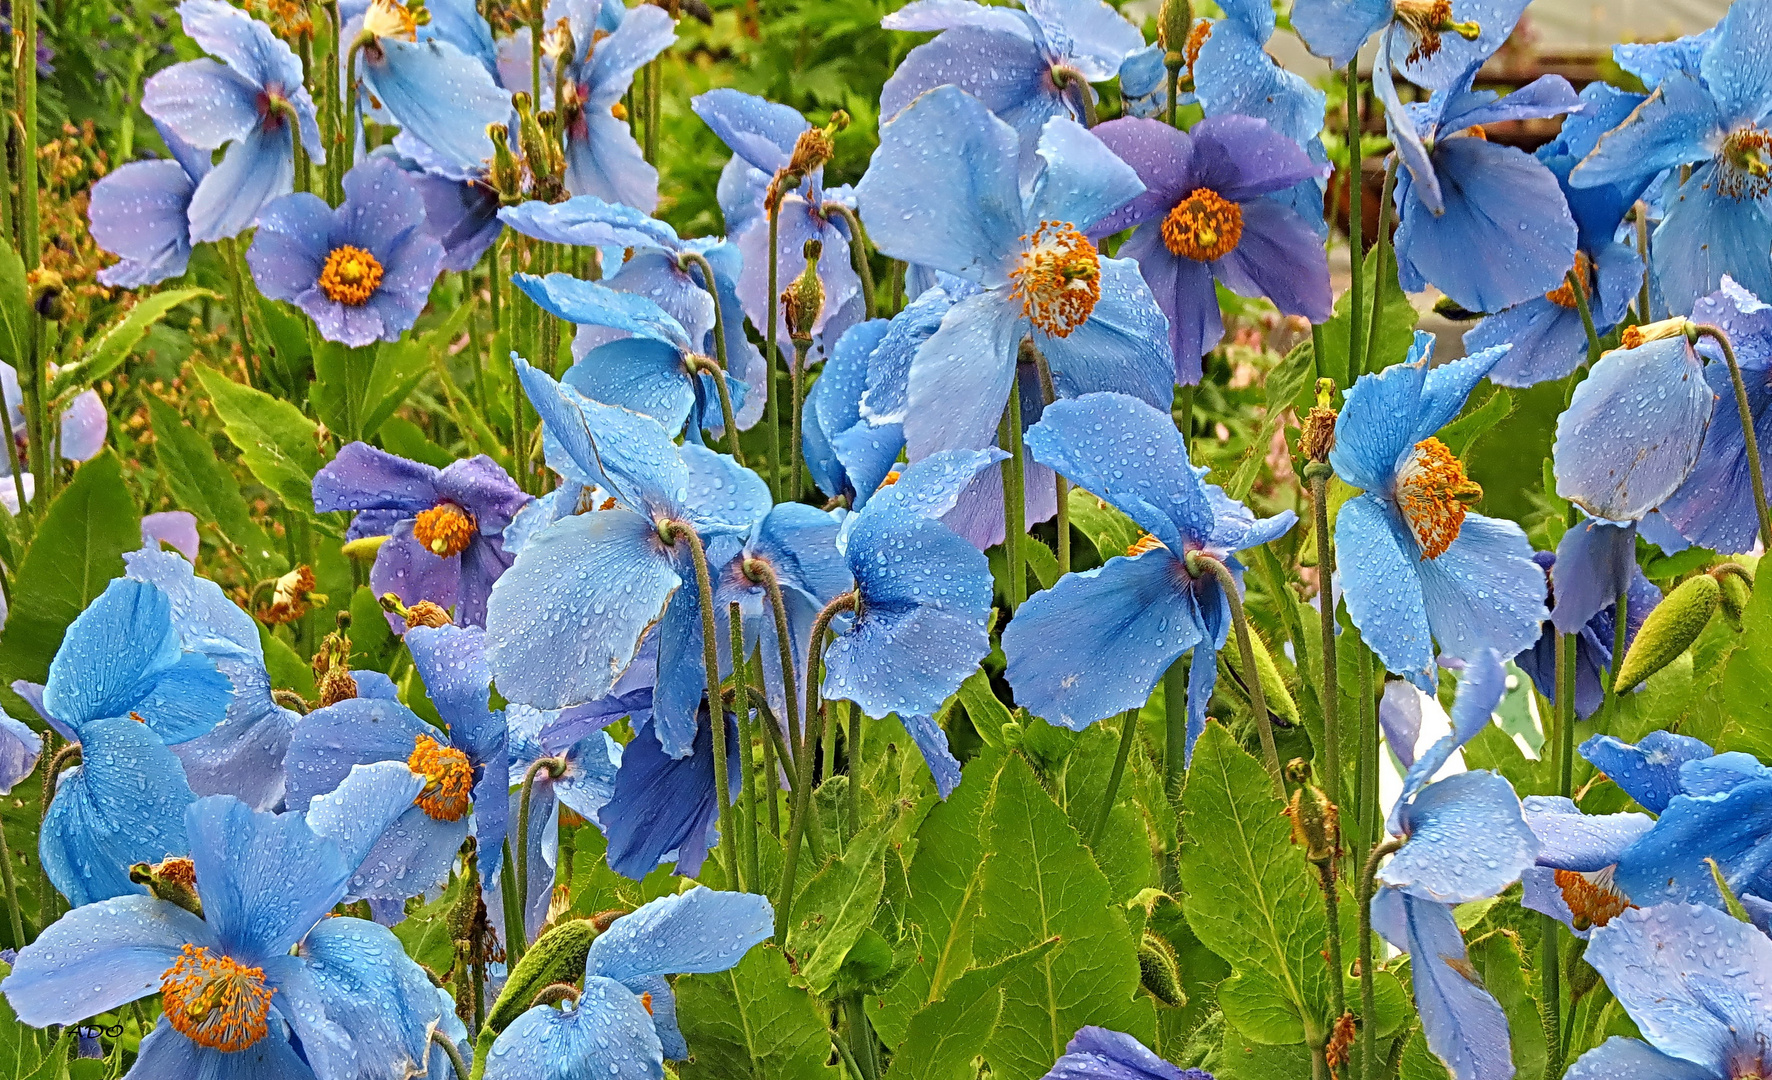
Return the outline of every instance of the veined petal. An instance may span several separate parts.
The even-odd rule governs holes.
[[[1661,813],[1655,827],[1631,845],[1620,858],[1616,879],[1620,887],[1639,905],[1696,902],[1721,906],[1722,900],[1706,859],[1714,859],[1731,888],[1743,892],[1763,873],[1772,854],[1772,779],[1752,779],[1714,795],[1675,795]]]
[[[586,962],[586,975],[607,977],[623,983],[646,976],[721,972],[737,964],[751,947],[767,939],[772,931],[773,909],[768,899],[760,895],[695,887],[685,892],[648,902],[632,913],[619,918],[592,943]]]
[[[382,761],[408,762],[419,736],[436,737],[441,734],[398,701],[364,696],[360,685],[359,696],[317,709],[303,717],[296,726],[285,765],[287,777],[287,796],[292,807],[304,809],[312,798],[338,789],[356,766]]]
[[[254,130],[259,125],[258,87],[238,73],[210,59],[204,58],[173,65],[152,76],[143,87],[142,107],[157,123],[165,125],[190,145],[211,151]]]
[[[1469,968],[1464,942],[1449,906],[1409,895],[1402,890],[1386,887],[1373,899],[1372,925],[1391,944],[1410,953],[1415,998],[1428,1044],[1455,1080],[1507,1080],[1514,1075],[1506,1014],[1483,986],[1452,964]]]
[[[485,1080],[528,1080],[543,1076],[607,1076],[612,1080],[653,1080],[662,1075],[662,1046],[640,998],[615,980],[591,976],[573,1007],[563,1010],[544,1005],[527,1010],[497,1037],[487,1061]]]
[[[1543,866],[1580,872],[1594,872],[1616,864],[1623,850],[1654,826],[1654,819],[1642,813],[1583,814],[1568,797],[1528,796],[1522,802],[1522,815],[1540,841],[1537,863]]]
[[[438,39],[410,42],[394,38],[378,38],[374,45],[364,49],[358,63],[366,86],[391,113],[405,132],[427,144],[436,154],[463,169],[481,168],[492,158],[493,148],[485,127],[510,120],[511,101],[483,65],[451,43]]]
[[[1540,845],[1522,818],[1519,799],[1510,784],[1495,772],[1473,771],[1453,775],[1427,786],[1393,813],[1394,823],[1405,832],[1405,844],[1378,873],[1379,881],[1419,898],[1443,904],[1456,904],[1496,896],[1519,878],[1523,870],[1534,863]]]
[[[1114,391],[1132,396],[1164,410],[1172,403],[1175,372],[1174,355],[1167,346],[1170,339],[1168,321],[1133,260],[1103,258],[1100,262],[1100,295],[1088,319],[1069,336],[1060,338],[1039,331],[1034,339],[1047,358],[1059,397],[1072,398],[1099,391]]]
[[[1743,121],[1758,122],[1772,109],[1772,40],[1767,34],[1768,14],[1764,0],[1747,0],[1738,7],[1734,4],[1718,23],[1715,40],[1703,51],[1700,62],[1700,72],[1724,122],[1731,126]]]
[[[585,109],[605,113],[626,93],[637,70],[669,47],[676,39],[673,20],[663,8],[648,12],[640,8],[629,9],[618,28],[596,43],[578,78],[588,89],[585,98]],[[578,45],[582,50],[589,42]]]
[[[629,125],[603,110],[581,114],[580,122],[569,128],[566,144],[566,188],[575,196],[594,196],[609,202],[627,204],[649,214],[657,205],[657,169],[646,161]]]
[[[158,992],[164,972],[176,961],[184,944],[215,947],[216,937],[200,918],[173,904],[145,895],[126,895],[77,907],[53,923],[30,945],[20,950],[9,975],[1,986],[19,1019],[29,1025],[71,1024]]]
[[[1045,165],[1034,181],[1028,212],[1029,220],[1069,222],[1079,230],[1087,232],[1095,223],[1142,194],[1146,186],[1135,171],[1089,130],[1069,118],[1053,117],[1041,131],[1036,152]],[[1099,0],[1086,0],[1093,5],[1102,6]]]
[[[1714,1080],[1715,1073],[1701,1065],[1676,1057],[1669,1056],[1640,1040],[1613,1035],[1599,1046],[1587,1052],[1571,1065],[1565,1075],[1566,1080],[1614,1080],[1619,1077],[1652,1077],[1656,1080]]]
[[[195,801],[186,813],[192,856],[207,921],[229,956],[254,965],[286,953],[342,897],[350,871],[336,843],[316,835],[299,816],[257,813],[230,796],[214,796]]]
[[[1345,553],[1339,565],[1349,616],[1388,670],[1413,676],[1432,669],[1434,654],[1423,589],[1411,548],[1404,540],[1402,528],[1382,502],[1368,493],[1342,504],[1335,529],[1336,549]]]
[[[1368,38],[1386,25],[1393,13],[1392,0],[1305,0],[1296,6],[1292,16],[1293,25],[1312,53],[1329,61],[1331,67],[1344,68]]]
[[[719,88],[697,96],[690,101],[692,109],[736,155],[752,168],[771,175],[787,165],[798,136],[812,126],[795,109],[729,88]]]
[[[1715,102],[1694,73],[1668,75],[1620,126],[1601,136],[1592,150],[1569,174],[1569,183],[1578,188],[1633,181],[1712,156],[1709,143],[1724,125]]]
[[[273,200],[292,191],[294,175],[292,137],[287,125],[273,128],[255,127],[230,145],[221,162],[199,182],[190,204],[189,215],[192,241],[207,242],[235,236],[257,222],[261,211]]]
[[[1675,189],[1670,182],[1667,213],[1655,232],[1651,255],[1656,285],[1670,310],[1686,310],[1703,297],[1719,289],[1727,275],[1756,295],[1772,295],[1772,220],[1763,201],[1727,193],[1722,190],[1721,164],[1707,162]]]
[[[909,456],[920,459],[940,450],[981,448],[994,443],[1014,373],[1016,350],[1026,325],[1018,305],[1002,289],[977,293],[955,305],[942,320],[941,327],[918,350],[910,368],[905,433]]]
[[[1674,797],[1683,791],[1679,772],[1685,762],[1713,757],[1713,748],[1697,739],[1664,731],[1653,731],[1633,746],[1608,735],[1593,735],[1579,746],[1580,755],[1617,784],[1640,805],[1652,813],[1660,814]]]
[[[1531,545],[1515,522],[1467,512],[1457,538],[1441,556],[1417,562],[1429,622],[1442,653],[1469,661],[1485,648],[1510,657],[1531,645],[1538,637],[1540,624],[1547,618],[1545,576],[1531,557]]]

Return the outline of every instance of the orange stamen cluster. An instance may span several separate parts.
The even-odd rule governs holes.
[[[258,616],[260,620],[271,626],[292,622],[306,613],[316,598],[314,592],[317,582],[312,569],[304,564],[276,579],[273,587],[271,603],[259,607]]]
[[[405,5],[397,0],[373,0],[364,16],[363,29],[376,37],[396,38],[407,41],[416,41],[417,18]]]
[[[1717,170],[1718,192],[1737,199],[1760,199],[1772,192],[1772,132],[1755,127],[1746,127],[1731,132],[1724,138],[1719,155],[1728,167]]]
[[[1100,297],[1100,255],[1092,243],[1069,222],[1044,221],[1034,233],[1021,238],[1026,245],[1018,266],[1010,271],[1012,297],[1022,301],[1024,314],[1037,328],[1054,337],[1067,337],[1087,320]]]
[[[897,483],[901,477],[901,472],[898,470],[890,470],[882,480],[878,488],[883,489]]]
[[[1147,552],[1164,548],[1163,542],[1150,533],[1144,533],[1132,544],[1128,546],[1126,553],[1127,557],[1135,557]]]
[[[1441,441],[1430,437],[1414,445],[1414,452],[1399,472],[1395,499],[1423,553],[1423,558],[1435,558],[1444,553],[1458,537],[1466,512],[1466,504],[1481,497],[1481,487],[1468,478],[1462,464]]]
[[[408,762],[409,769],[427,782],[413,803],[435,820],[454,822],[461,819],[471,808],[473,773],[471,764],[463,751],[439,744],[437,740],[425,735],[415,737],[415,748]]]
[[[341,245],[329,253],[318,279],[318,287],[332,301],[349,306],[360,306],[368,301],[382,282],[384,271],[378,260],[368,251],[351,245]]]
[[[1212,22],[1204,18],[1195,22],[1189,32],[1184,46],[1183,53],[1188,71],[1193,71],[1205,43],[1212,34]]]
[[[1416,41],[1405,62],[1412,64],[1436,55],[1442,48],[1441,30],[1451,21],[1452,12],[1450,0],[1397,0],[1396,17],[1411,34]]]
[[[445,501],[418,514],[413,527],[413,536],[429,551],[442,559],[457,555],[466,549],[478,530],[477,523],[472,514],[454,503]]]
[[[1196,188],[1177,204],[1160,224],[1164,245],[1171,254],[1202,262],[1209,262],[1226,256],[1238,246],[1243,229],[1243,215],[1240,205],[1224,198],[1211,188]]]
[[[1559,869],[1554,871],[1554,878],[1571,912],[1574,928],[1581,930],[1605,926],[1612,919],[1634,905],[1612,884],[1610,872],[1585,873]]]
[[[1592,300],[1592,262],[1586,252],[1577,250],[1572,271],[1576,281],[1580,285],[1582,298]],[[1565,280],[1564,284],[1546,294],[1546,299],[1558,306],[1571,310],[1578,309],[1577,301],[1569,282]]]
[[[224,955],[212,955],[208,947],[186,944],[177,962],[162,975],[162,1007],[169,1025],[198,1045],[230,1053],[247,1049],[268,1033],[267,1019],[274,991],[265,985],[263,968],[247,967]]]

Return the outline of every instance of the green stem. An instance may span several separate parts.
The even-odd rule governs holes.
[[[1247,688],[1256,722],[1265,762],[1277,796],[1284,800],[1286,794],[1281,766],[1254,652],[1253,641],[1241,595],[1234,575],[1223,562],[1201,551],[1189,551],[1185,560],[1189,574],[1198,577],[1208,572],[1215,577],[1229,606],[1235,630]]]
[[[1562,923],[1552,915],[1541,915],[1541,1021],[1547,1046],[1547,1057],[1544,1074],[1545,1080],[1557,1080],[1563,1072],[1563,1043],[1562,1039],[1559,934]]]
[[[770,195],[773,200],[768,212],[768,265],[766,302],[769,309],[765,342],[767,379],[766,414],[770,434],[771,480],[770,485],[774,501],[782,501],[783,477],[781,446],[778,363],[779,275],[779,222],[782,197],[772,187]]]
[[[470,1075],[470,1080],[483,1080],[491,1049],[497,1033],[493,1032],[490,1028],[482,1028],[479,1034],[475,1049],[475,1054]]]
[[[1616,596],[1614,610],[1614,633],[1612,658],[1604,685],[1604,710],[1609,723],[1616,707],[1617,695],[1612,676],[1621,665],[1627,644],[1629,611],[1629,601],[1628,590],[1621,590]]]
[[[1571,797],[1573,789],[1573,765],[1576,716],[1575,707],[1576,663],[1576,636],[1572,634],[1558,635],[1558,655],[1560,676],[1558,709],[1559,715],[1558,780],[1558,794],[1564,797]]]
[[[20,113],[21,133],[14,182],[20,195],[20,220],[18,224],[21,258],[27,271],[36,270],[41,264],[41,236],[39,220],[38,105],[37,96],[38,74],[36,62],[39,32],[36,2],[26,0],[14,7],[16,41],[11,44],[18,62],[14,68],[17,82],[16,99]]]
[[[357,69],[357,58],[362,46],[363,39],[359,37],[358,41],[352,43],[346,55],[347,76],[345,87],[345,107],[343,119],[343,146],[341,167],[339,173],[341,185],[343,174],[355,165],[354,157],[357,143],[356,134],[360,120],[358,102]]]
[[[1024,466],[1021,421],[1021,406],[1018,380],[1012,379],[1000,429],[1000,443],[1010,456],[1002,465],[1002,476],[1005,529],[1004,547],[1006,571],[1005,601],[1012,614],[1018,608],[1026,590],[1025,571],[1021,556],[1020,541],[1025,531]]]
[[[738,719],[741,755],[741,799],[744,807],[745,827],[742,831],[747,877],[753,888],[760,886],[758,819],[757,797],[752,755],[753,733],[747,679],[745,674],[748,655],[745,644],[742,610],[737,602],[731,602],[728,610],[735,713]]]
[[[792,637],[783,594],[777,576],[769,563],[759,558],[749,558],[743,565],[743,571],[749,581],[763,585],[769,600],[775,626],[777,640],[789,745],[794,749],[791,758],[784,758],[783,763],[792,772],[800,756],[800,713],[797,688],[798,673],[792,645]]]
[[[1354,810],[1354,833],[1357,843],[1355,851],[1367,850],[1377,842],[1377,838],[1369,827],[1370,816],[1369,805],[1376,801],[1376,793],[1368,786],[1369,764],[1377,758],[1376,733],[1372,725],[1366,723],[1366,702],[1373,699],[1373,687],[1370,650],[1361,641],[1357,656],[1358,663],[1357,688],[1361,707],[1355,721],[1359,724],[1358,757],[1356,768]]]
[[[866,1015],[863,996],[856,992],[845,999],[844,1010],[849,1023],[851,1040],[855,1048],[854,1058],[861,1068],[862,1080],[878,1080],[878,1068],[872,1046],[873,1038]]]
[[[1373,848],[1362,870],[1358,895],[1360,917],[1359,936],[1362,1021],[1359,1027],[1361,1070],[1366,1080],[1373,1080],[1377,1076],[1375,1046],[1377,1019],[1375,1000],[1375,976],[1371,911],[1375,875],[1383,858],[1402,846],[1402,841],[1394,838],[1387,839]]]
[[[789,471],[785,489],[788,501],[798,502],[804,498],[802,452],[801,445],[805,387],[806,363],[812,342],[809,337],[794,337],[794,358],[790,376],[790,390],[792,398],[789,457],[787,463]]]
[[[849,227],[852,264],[861,282],[866,319],[873,319],[876,315],[877,308],[873,275],[867,251],[871,245],[864,227],[858,215],[846,205],[833,199],[822,204],[825,215],[842,217]]]
[[[1602,350],[1602,345],[1593,318],[1586,290],[1586,283],[1579,280],[1573,268],[1564,277],[1571,292],[1585,331],[1588,346],[1587,363],[1590,367],[1599,360]]]
[[[1345,987],[1344,983],[1345,969],[1342,957],[1342,948],[1339,918],[1339,899],[1335,857],[1318,865],[1321,891],[1323,892],[1327,930],[1326,941],[1329,966],[1331,970],[1331,996],[1332,1014],[1331,1025],[1346,1013]]]
[[[1061,576],[1071,571],[1071,543],[1068,502],[1069,482],[1062,474],[1054,470],[1055,481],[1057,550],[1058,571]],[[1044,405],[1049,406],[1056,402],[1057,396],[1048,358],[1029,339],[1027,347],[1034,360],[1041,388]]]
[[[736,882],[740,891],[746,891],[734,849],[738,844],[733,827],[727,752],[727,739],[718,655],[718,633],[711,576],[704,545],[692,526],[686,523],[674,523],[673,534],[667,541],[673,543],[678,539],[687,541],[694,567],[702,624],[702,638],[709,718],[711,726],[716,795],[721,842],[722,865],[728,882]]]
[[[453,1041],[443,1034],[440,1027],[434,1027],[430,1033],[430,1041],[443,1049],[450,1060],[457,1080],[467,1080],[471,1073],[471,1068],[464,1060],[458,1048],[454,1045]]]
[[[1324,759],[1325,783],[1332,802],[1342,805],[1342,781],[1340,755],[1338,669],[1336,655],[1337,629],[1333,588],[1335,565],[1333,539],[1330,533],[1327,490],[1334,470],[1325,461],[1305,467],[1310,485],[1318,550],[1319,605],[1323,667],[1321,697],[1325,736]]]
[[[1186,766],[1188,661],[1184,656],[1172,662],[1163,675],[1165,703],[1165,738],[1164,773],[1168,797],[1173,802],[1179,802],[1186,776]]]
[[[523,897],[518,892],[517,871],[510,838],[508,834],[503,843],[503,854],[504,871],[499,875],[501,902],[505,925],[505,947],[508,969],[514,969],[526,950],[527,944]]]
[[[8,916],[15,949],[21,949],[27,944],[10,851],[5,836],[3,825],[0,825],[0,883],[3,883]]]
[[[848,705],[849,722],[846,773],[849,780],[848,791],[848,805],[849,811],[848,836],[852,837],[859,829],[860,808],[859,801],[861,776],[859,770],[862,742],[862,711],[852,700]]]
[[[1708,337],[1717,343],[1729,370],[1744,440],[1750,481],[1759,523],[1759,536],[1763,547],[1772,551],[1772,511],[1768,508],[1763,462],[1760,454],[1754,420],[1741,371],[1729,337],[1720,327],[1709,324],[1697,324],[1690,332],[1699,337]]]
[[[1349,316],[1348,379],[1356,378],[1364,369],[1363,343],[1364,290],[1363,277],[1363,197],[1360,96],[1357,62],[1350,62],[1345,71],[1347,120],[1345,133],[1348,151],[1349,212],[1348,229],[1351,274]]]
[[[531,33],[530,49],[531,69],[531,99],[534,110],[541,111],[543,100],[540,93],[542,84],[542,46],[544,11],[544,3],[540,0],[531,0],[529,26]],[[555,105],[556,109],[560,108],[562,103],[556,98]]]
[[[844,1063],[847,1076],[852,1080],[864,1080],[864,1075],[852,1051],[839,1033],[833,1030],[831,1034],[832,1041]]]
[[[1098,848],[1117,798],[1117,794],[1136,733],[1139,713],[1136,708],[1123,713],[1121,737],[1115,761],[1110,774],[1100,810],[1090,836],[1089,843],[1092,850]]]
[[[1166,74],[1166,96],[1165,123],[1172,127],[1176,126],[1176,117],[1179,75],[1179,68],[1169,67]]]
[[[1373,293],[1370,303],[1371,313],[1367,330],[1368,335],[1362,363],[1372,363],[1377,356],[1385,285],[1393,271],[1390,266],[1390,231],[1388,219],[1391,207],[1398,164],[1398,157],[1393,154],[1387,164],[1381,191],[1374,245],[1374,256],[1377,260]],[[1351,379],[1356,373],[1350,372]]]
[[[797,751],[798,781],[794,793],[794,807],[790,822],[779,893],[775,909],[775,938],[778,944],[785,944],[789,915],[794,897],[794,887],[801,841],[812,809],[811,802],[814,760],[822,712],[818,706],[818,670],[824,637],[834,616],[842,611],[855,610],[858,599],[856,592],[846,592],[833,599],[817,616],[812,628],[804,681],[807,701],[805,739]]]
[[[721,302],[714,273],[708,260],[699,252],[685,251],[680,257],[684,263],[698,267],[702,273],[703,285],[713,303],[714,319],[715,357],[719,370],[711,374],[716,386],[729,452],[739,466],[745,464],[739,439],[739,431],[725,373],[730,369]]]
[[[524,774],[520,791],[517,821],[516,858],[514,869],[518,896],[526,916],[528,900],[528,869],[527,862],[530,814],[533,789],[537,774],[545,770],[552,781],[564,774],[565,763],[561,758],[543,757],[531,764]],[[527,932],[526,919],[520,930],[526,943]],[[511,929],[507,924],[507,937],[511,936]]]

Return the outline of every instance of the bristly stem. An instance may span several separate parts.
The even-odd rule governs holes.
[[[1720,327],[1709,324],[1696,324],[1690,332],[1698,337],[1708,337],[1717,343],[1729,370],[1744,440],[1750,481],[1759,523],[1759,536],[1763,547],[1772,550],[1772,510],[1769,510],[1764,474],[1752,412],[1741,370],[1729,337]]]
[[[1197,577],[1210,573],[1215,577],[1229,606],[1235,630],[1247,688],[1256,722],[1266,766],[1278,797],[1285,799],[1284,781],[1254,650],[1252,635],[1234,575],[1222,561],[1200,551],[1189,551],[1185,560],[1188,572]]]
[[[768,212],[768,265],[766,298],[769,309],[765,341],[767,376],[766,420],[770,435],[770,487],[774,501],[782,501],[783,477],[781,446],[778,364],[779,278],[779,223],[782,195],[772,184],[769,195],[771,202]]]
[[[1376,260],[1373,294],[1370,303],[1371,313],[1367,328],[1367,344],[1363,354],[1362,366],[1373,363],[1378,350],[1386,283],[1393,271],[1390,266],[1390,226],[1389,219],[1399,159],[1393,154],[1386,166],[1379,205],[1373,256]],[[1350,380],[1357,377],[1358,373],[1350,371]]]
[[[1348,152],[1348,234],[1350,249],[1351,282],[1349,292],[1349,336],[1347,377],[1350,383],[1364,370],[1363,343],[1364,290],[1363,277],[1363,194],[1360,104],[1361,99],[1356,61],[1350,61],[1345,71],[1347,120],[1345,133]]]
[[[864,298],[864,317],[870,320],[876,317],[877,305],[874,282],[868,251],[871,244],[860,218],[850,207],[834,199],[823,202],[823,212],[828,216],[842,217],[849,227],[852,264],[860,280]]]
[[[27,944],[10,850],[5,837],[4,826],[0,823],[0,884],[3,884],[8,916],[15,949],[21,949]]]
[[[1375,1003],[1375,980],[1371,910],[1375,876],[1384,857],[1402,847],[1402,840],[1387,838],[1374,847],[1364,865],[1359,881],[1358,899],[1360,918],[1359,935],[1362,1020],[1360,1027],[1360,1060],[1362,1075],[1368,1080],[1376,1080],[1378,1071],[1375,1067],[1376,1010]]]
[[[1586,283],[1580,280],[1573,269],[1566,272],[1565,279],[1582,322],[1587,339],[1587,354],[1586,361],[1589,367],[1598,361],[1602,351],[1601,343],[1592,314],[1586,290]]]
[[[1176,126],[1176,118],[1179,75],[1179,69],[1172,67],[1166,70],[1166,94],[1165,123],[1172,127]]]
[[[685,522],[676,522],[670,540],[684,539],[688,544],[695,572],[702,626],[703,661],[705,668],[709,722],[711,726],[717,808],[721,839],[722,865],[728,882],[736,882],[740,891],[746,891],[735,850],[738,845],[733,827],[727,754],[727,739],[718,652],[718,632],[711,575],[704,546],[693,526]]]
[[[744,838],[747,879],[753,889],[760,885],[758,857],[758,811],[752,752],[753,731],[746,673],[748,654],[745,644],[742,612],[738,602],[731,602],[728,607],[734,711],[738,719],[741,763],[741,796],[745,818]]]
[[[858,595],[852,591],[838,595],[817,616],[812,627],[804,682],[806,690],[806,728],[804,740],[795,750],[798,769],[798,782],[794,791],[794,806],[790,821],[778,898],[775,907],[775,938],[779,946],[785,943],[789,916],[794,896],[794,887],[800,846],[810,812],[814,763],[822,713],[818,703],[818,671],[824,638],[832,619],[840,612],[854,610],[858,602]]]
[[[1006,572],[1005,601],[1011,613],[1017,609],[1025,594],[1025,570],[1021,555],[1020,540],[1024,533],[1026,521],[1019,379],[1012,379],[1000,428],[1000,444],[1011,456],[1001,464],[1005,527],[1004,548]]]
[[[783,593],[773,567],[767,561],[757,558],[748,558],[741,567],[748,580],[763,585],[768,596],[776,631],[785,709],[788,745],[793,757],[783,759],[782,764],[792,772],[799,758],[800,720],[797,687],[798,672],[792,645],[792,638]]]
[[[704,287],[713,302],[714,318],[715,359],[720,371],[711,374],[720,404],[729,453],[740,466],[745,464],[739,439],[739,433],[726,376],[730,368],[720,294],[711,265],[703,254],[686,250],[680,257],[684,263],[697,267],[702,274]]]
[[[1089,844],[1092,850],[1098,847],[1116,801],[1118,789],[1122,780],[1130,751],[1136,735],[1139,711],[1133,708],[1123,713],[1121,736],[1115,761],[1110,774],[1100,810],[1090,836]]]
[[[525,900],[518,892],[517,874],[510,836],[503,840],[502,853],[503,868],[499,876],[501,902],[505,925],[505,949],[509,971],[520,961],[527,946],[525,915]]]
[[[1305,467],[1309,479],[1318,552],[1319,603],[1323,668],[1321,697],[1325,735],[1324,759],[1325,786],[1333,803],[1343,805],[1340,753],[1338,668],[1336,654],[1337,629],[1333,585],[1335,566],[1334,547],[1329,525],[1328,486],[1333,474],[1333,468],[1324,462]]]
[[[1188,659],[1184,656],[1173,661],[1163,674],[1165,731],[1164,766],[1165,795],[1178,812],[1186,777],[1186,751],[1188,731]],[[1165,888],[1173,893],[1179,886],[1179,845],[1164,868]]]
[[[1058,572],[1060,576],[1071,571],[1071,542],[1068,505],[1069,483],[1057,470],[1053,470],[1055,480],[1057,549]],[[1043,352],[1028,339],[1026,346],[1034,361],[1041,388],[1043,404],[1050,407],[1056,400],[1056,390],[1049,363]]]
[[[432,1028],[429,1038],[432,1043],[442,1048],[450,1059],[456,1080],[468,1080],[470,1073],[470,1068],[463,1058],[459,1050],[448,1037],[442,1031],[440,1025]]]
[[[1617,705],[1617,693],[1612,676],[1621,665],[1628,641],[1629,596],[1628,589],[1619,591],[1615,599],[1613,648],[1609,671],[1604,681],[1604,708],[1609,719]]]
[[[794,354],[793,366],[790,372],[790,384],[792,400],[789,459],[787,463],[789,470],[785,491],[788,500],[798,502],[804,497],[801,439],[801,428],[803,417],[807,360],[812,342],[809,337],[797,337],[793,340]]]
[[[551,781],[564,775],[566,764],[563,759],[555,757],[542,757],[531,764],[525,772],[521,785],[517,818],[516,860],[513,869],[519,899],[526,919],[529,897],[528,867],[527,863],[530,813],[533,788],[538,774],[545,771]],[[526,920],[518,931],[527,942]],[[512,930],[507,925],[507,937],[511,936]]]

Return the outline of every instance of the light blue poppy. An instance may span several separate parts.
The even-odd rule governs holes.
[[[97,281],[113,288],[137,288],[184,274],[192,250],[189,210],[198,186],[213,167],[208,156],[190,145],[168,126],[155,124],[172,157],[167,159],[129,162],[117,168],[92,185],[87,211],[93,239],[104,251],[121,256],[121,261],[98,272]]]
[[[358,107],[367,113],[374,104],[401,127],[399,148],[460,180],[477,173],[493,158],[494,148],[486,127],[515,122],[510,95],[481,63],[447,36],[428,34],[421,40],[400,0],[374,0],[363,19],[356,68],[363,85]]]
[[[1213,1080],[1211,1074],[1194,1068],[1184,1070],[1162,1059],[1131,1035],[1095,1026],[1083,1026],[1072,1038],[1043,1080]]]
[[[1527,5],[1527,0],[1453,0],[1449,13],[1443,13],[1434,3],[1421,0],[1303,0],[1291,11],[1292,24],[1311,52],[1338,68],[1348,66],[1365,42],[1376,33],[1383,33],[1376,64],[1388,70],[1395,68],[1418,85],[1437,91],[1452,86],[1467,67],[1481,64],[1506,42]]]
[[[1586,939],[1595,927],[1604,925],[1630,904],[1615,882],[1616,866],[1624,851],[1654,825],[1654,819],[1642,813],[1583,814],[1568,797],[1529,796],[1522,800],[1522,815],[1540,842],[1536,864],[1522,871],[1522,906],[1558,918],[1579,938]]]

